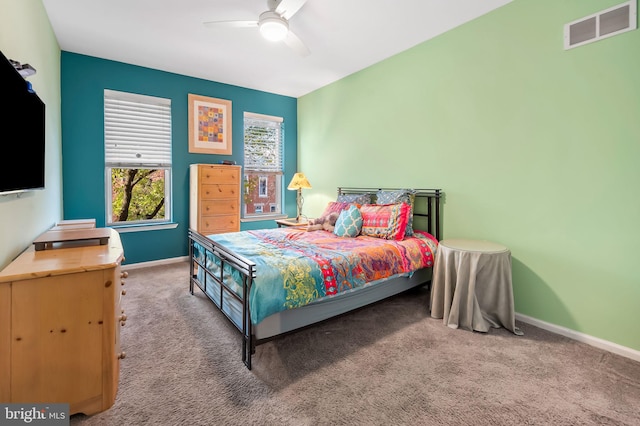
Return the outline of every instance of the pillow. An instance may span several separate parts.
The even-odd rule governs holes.
[[[372,205],[370,204],[361,206],[360,210],[363,220],[361,234],[373,237],[394,240],[401,240],[404,238],[410,210],[410,206],[406,203],[398,203],[396,204],[390,204],[382,205],[378,204]]]
[[[336,202],[342,202],[362,204],[367,204],[372,203],[372,193],[365,193],[363,194],[342,194],[338,195]]]
[[[335,212],[339,213],[343,210],[347,209],[351,204],[350,202],[336,202],[332,201],[327,204],[327,205],[324,211],[321,215],[320,217],[328,216],[330,214]]]
[[[360,210],[355,205],[351,205],[347,210],[343,210],[338,217],[333,231],[335,235],[342,237],[356,237],[361,232],[363,220]]]
[[[332,232],[334,228],[335,223],[341,211],[346,209],[352,204],[348,202],[336,202],[330,201],[323,212],[320,217],[313,219],[309,219],[308,222],[307,231],[310,231],[322,229]]]
[[[398,190],[379,190],[376,195],[376,204],[394,204],[403,202],[409,204],[410,208],[409,217],[405,232],[405,236],[412,236],[414,232],[413,229],[413,216],[416,190],[411,189],[402,189]]]

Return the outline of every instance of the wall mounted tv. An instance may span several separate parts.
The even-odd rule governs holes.
[[[31,88],[31,86],[8,59],[0,51],[0,101],[2,108],[0,115],[0,143],[2,147],[0,157],[0,195],[45,188],[45,105]]]

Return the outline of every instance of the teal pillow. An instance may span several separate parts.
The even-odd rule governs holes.
[[[341,237],[354,237],[358,236],[362,228],[363,221],[361,213],[359,209],[355,205],[351,205],[348,209],[341,211],[334,228],[334,234]]]

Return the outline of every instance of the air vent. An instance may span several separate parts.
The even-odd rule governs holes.
[[[565,50],[576,47],[632,30],[637,29],[637,0],[632,0],[569,23],[564,25],[564,46]]]

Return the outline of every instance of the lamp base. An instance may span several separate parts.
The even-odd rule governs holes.
[[[304,201],[303,196],[302,198],[302,193],[301,189],[297,189],[297,213],[296,222],[300,223],[302,219],[302,208]]]

